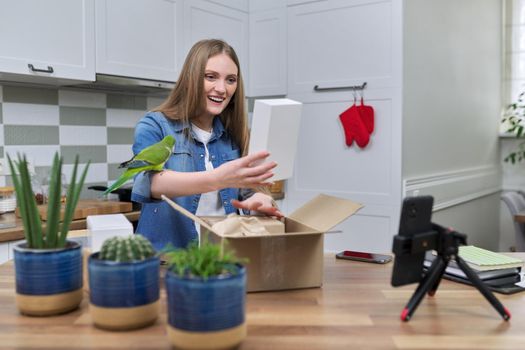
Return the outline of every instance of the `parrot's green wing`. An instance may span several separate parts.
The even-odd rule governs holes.
[[[121,164],[120,167],[135,168],[141,167],[149,165],[154,165],[159,166],[161,170],[162,167],[169,158],[172,152],[175,140],[171,135],[167,135],[164,139],[157,143],[145,148],[130,160]]]

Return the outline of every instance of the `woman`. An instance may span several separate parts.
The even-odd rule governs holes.
[[[238,58],[232,47],[220,40],[203,40],[196,43],[189,52],[176,85],[165,102],[140,120],[135,129],[134,155],[168,135],[173,135],[176,141],[173,153],[162,172],[141,173],[136,177],[131,200],[143,203],[137,231],[149,238],[157,250],[170,243],[177,247],[184,247],[191,241],[198,238],[196,228],[192,221],[175,211],[167,203],[158,200],[163,193],[191,212],[197,215],[225,215],[241,209],[257,211],[267,215],[282,216],[269,195],[251,190],[268,186],[272,174],[271,170],[277,165],[273,162],[262,162],[269,155],[266,151],[247,156],[248,132],[243,84]]]

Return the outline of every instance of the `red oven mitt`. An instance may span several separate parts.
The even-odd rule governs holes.
[[[362,96],[361,99],[361,103],[358,107],[358,110],[361,116],[361,118],[369,134],[373,133],[374,127],[374,111],[373,107],[366,105],[364,105],[364,101]]]
[[[339,115],[342,124],[345,132],[345,139],[346,145],[350,147],[355,139],[358,146],[362,148],[366,147],[369,142],[370,137],[367,129],[361,118],[358,107],[354,104],[348,109]]]

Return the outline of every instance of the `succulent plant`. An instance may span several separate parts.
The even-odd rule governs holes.
[[[154,249],[149,240],[139,234],[135,234],[127,237],[112,237],[103,242],[99,255],[99,259],[120,262],[141,261],[149,258],[155,255]]]
[[[199,244],[196,242],[192,242],[184,249],[167,246],[161,252],[166,260],[169,269],[177,275],[181,276],[199,277],[205,280],[212,276],[216,276],[227,273],[236,273],[235,265],[247,263],[247,259],[241,258],[237,258],[234,252],[226,245],[227,241],[223,240],[220,244],[210,243],[205,236]]]

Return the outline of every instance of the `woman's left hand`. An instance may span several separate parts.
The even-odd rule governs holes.
[[[253,211],[257,211],[263,214],[270,216],[275,216],[279,218],[284,216],[279,210],[272,198],[272,197],[263,193],[256,192],[249,198],[243,201],[233,200],[231,202],[233,206],[239,209],[243,209]]]

